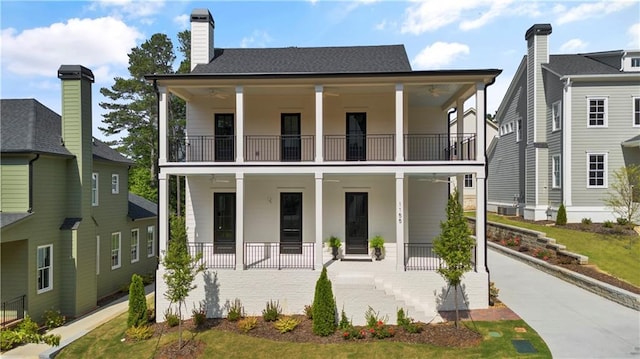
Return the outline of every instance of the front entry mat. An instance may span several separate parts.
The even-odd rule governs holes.
[[[531,341],[525,340],[512,340],[512,343],[518,353],[524,354],[533,353],[537,353],[537,351],[530,342]]]

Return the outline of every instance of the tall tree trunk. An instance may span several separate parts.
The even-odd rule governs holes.
[[[458,304],[458,293],[457,289],[458,287],[456,284],[454,287],[454,294],[455,308],[456,318],[455,323],[455,327],[458,328],[459,315]]]

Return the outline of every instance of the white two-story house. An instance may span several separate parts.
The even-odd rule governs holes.
[[[432,241],[440,232],[440,221],[444,220],[450,178],[472,174],[476,180],[476,207],[485,207],[485,98],[487,89],[501,70],[412,71],[403,45],[301,48],[220,49],[214,46],[214,20],[208,10],[194,10],[191,16],[191,74],[154,74],[146,77],[155,84],[159,95],[159,190],[160,207],[159,242],[160,256],[168,249],[168,176],[184,176],[186,183],[186,217],[189,246],[193,252],[202,252],[206,271],[197,278],[197,288],[190,295],[188,307],[204,302],[211,317],[225,316],[225,303],[240,298],[248,314],[260,314],[268,300],[278,300],[286,313],[301,313],[313,300],[315,283],[324,265],[328,268],[337,302],[355,322],[362,322],[368,305],[393,318],[398,307],[409,307],[417,319],[432,320],[440,309],[453,308],[449,299],[441,299],[447,285],[435,271],[440,263],[432,251]],[[465,304],[469,309],[488,306],[488,272],[486,266],[484,212],[478,212],[475,269],[464,277]],[[172,138],[167,131],[168,94],[173,93],[187,102],[186,138]],[[448,110],[457,107],[458,124],[463,124],[464,104],[470,98],[476,108],[478,123],[470,133],[461,125],[455,133],[449,133]],[[165,290],[162,265],[157,272],[157,318],[161,321],[168,303],[162,295]],[[372,260],[368,241],[378,234],[386,240],[383,260]],[[334,261],[324,241],[332,235],[342,240],[340,259]]]

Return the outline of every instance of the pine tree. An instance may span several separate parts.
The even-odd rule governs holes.
[[[139,327],[148,323],[147,305],[145,295],[142,277],[133,273],[129,290],[129,302],[127,326],[130,327]]]
[[[556,219],[556,225],[566,225],[567,223],[567,217],[566,210],[564,204],[561,204],[558,210],[557,216]]]
[[[327,336],[333,334],[336,329],[336,307],[331,285],[331,281],[328,279],[326,267],[323,267],[321,275],[316,283],[314,301],[312,306],[313,310],[313,333],[320,336]]]

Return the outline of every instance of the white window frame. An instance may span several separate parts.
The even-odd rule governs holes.
[[[475,183],[474,179],[473,174],[466,174],[464,175],[463,184],[463,188],[473,188],[475,187]],[[468,187],[468,183],[469,181],[470,185]]]
[[[556,131],[561,130],[562,126],[562,106],[561,101],[557,101],[552,104],[552,131]]]
[[[630,60],[630,66],[633,68],[640,67],[640,57],[632,57]]]
[[[139,261],[139,230],[140,229],[136,228],[131,230],[131,263],[134,263]]]
[[[98,206],[99,204],[99,175],[97,172],[93,172],[92,175],[92,181],[91,186],[92,196],[91,201],[92,199],[92,206]]]
[[[516,142],[520,142],[522,139],[522,121],[523,120],[519,119],[517,120],[516,121]]]
[[[112,174],[111,177],[111,193],[114,194],[119,194],[119,174]]]
[[[111,234],[111,269],[117,269],[121,267],[121,232],[115,232]],[[117,248],[113,246],[117,244]]]
[[[53,244],[37,246],[36,257],[36,278],[37,294],[44,293],[53,290]],[[41,250],[48,251],[48,255],[49,263],[43,263],[42,268],[40,265],[40,256]],[[45,282],[40,280],[41,276],[46,275],[48,282],[48,286],[42,286],[41,288],[41,283]]]
[[[604,97],[587,97],[587,128],[604,128],[608,127],[608,98]],[[603,101],[603,119],[602,117],[603,125],[592,125],[591,122],[591,101]]]
[[[561,156],[559,155],[554,155],[556,156],[552,156],[552,188],[557,188],[557,189],[561,188],[562,180],[562,169]]]
[[[100,235],[97,235],[96,238],[96,275],[99,275],[100,273]]]
[[[155,254],[155,226],[151,225],[152,226],[147,226],[147,257],[153,257]]]
[[[587,188],[608,188],[608,180],[607,182],[608,174],[608,154],[601,152],[588,152],[586,160],[587,162],[587,171],[586,175],[587,184]],[[591,156],[603,156],[603,185],[591,185],[589,182],[591,170],[590,168],[591,162]]]
[[[640,97],[633,97],[632,100],[632,126],[635,127],[640,127]]]

